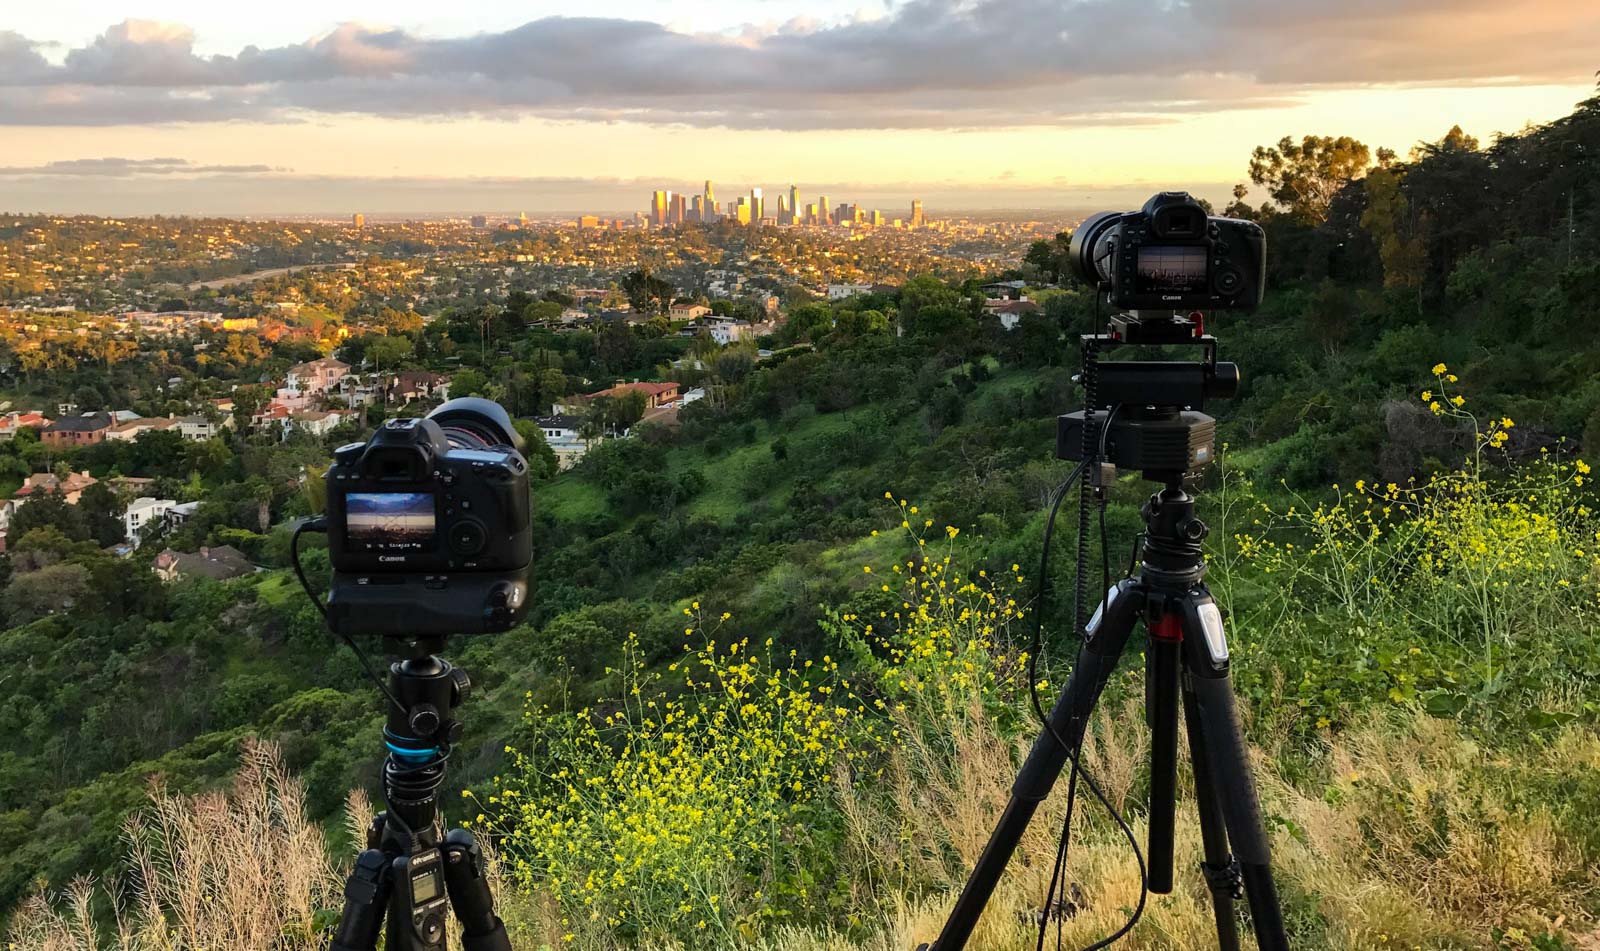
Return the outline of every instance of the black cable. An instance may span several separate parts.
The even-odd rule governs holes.
[[[300,563],[298,546],[301,535],[307,531],[326,532],[326,520],[319,518],[303,520],[297,524],[291,536],[290,549],[291,566],[312,604],[326,622],[328,618],[327,608],[320,600],[308,580]],[[330,631],[354,652],[363,670],[390,703],[400,712],[405,713],[407,708],[392,694],[385,682],[373,669],[365,653],[349,635],[341,632],[333,632],[330,626]]]
[[[1043,535],[1039,575],[1035,599],[1035,621],[1028,667],[1029,694],[1032,707],[1047,732],[1065,751],[1071,764],[1068,795],[1068,812],[1063,825],[1063,834],[1057,848],[1057,868],[1064,871],[1067,846],[1070,839],[1071,811],[1075,803],[1076,780],[1081,777],[1124,835],[1132,850],[1139,868],[1141,889],[1138,903],[1126,923],[1110,936],[1082,950],[1099,951],[1126,935],[1140,920],[1148,898],[1148,876],[1144,857],[1131,827],[1109,800],[1090,774],[1080,766],[1079,752],[1059,734],[1044,712],[1037,691],[1036,663],[1043,644],[1042,629],[1048,594],[1048,562],[1055,520],[1061,502],[1074,482],[1081,477],[1088,463],[1087,458],[1078,464],[1054,494]],[[1040,921],[1039,946],[1041,950],[1059,875],[1052,874],[1051,886]]]

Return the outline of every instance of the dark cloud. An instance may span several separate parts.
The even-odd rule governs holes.
[[[160,157],[140,159],[120,157],[103,157],[54,161],[34,166],[0,166],[0,178],[67,177],[122,178],[149,176],[195,175],[253,175],[288,171],[261,164],[234,165],[220,164],[197,164],[185,159],[169,157]]]
[[[526,116],[776,129],[935,128],[1153,122],[1187,112],[1279,105],[1317,87],[1377,84],[1574,82],[1589,75],[1600,29],[1600,5],[1591,0],[1552,0],[1520,5],[1494,0],[967,0],[908,0],[881,17],[818,27],[798,20],[773,31],[736,35],[680,33],[650,21],[552,16],[501,32],[443,39],[349,23],[302,44],[206,57],[195,54],[193,33],[183,26],[126,20],[53,66],[23,36],[0,32],[0,124],[95,125],[128,122],[288,119],[323,112],[395,116]]]

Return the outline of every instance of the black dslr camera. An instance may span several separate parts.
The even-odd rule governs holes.
[[[532,549],[528,466],[520,451],[522,442],[503,407],[483,398],[459,398],[445,403],[424,419],[388,419],[368,442],[340,446],[326,475],[329,546],[334,573],[327,608],[329,626],[337,633],[396,636],[442,635],[506,631],[526,613]]]
[[[1068,251],[1071,267],[1082,280],[1107,291],[1111,305],[1123,310],[1253,309],[1261,303],[1265,285],[1265,235],[1260,226],[1250,221],[1208,216],[1204,207],[1185,192],[1160,192],[1136,212],[1102,212],[1089,217],[1073,233]]]

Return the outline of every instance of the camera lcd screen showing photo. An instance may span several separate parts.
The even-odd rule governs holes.
[[[353,548],[370,551],[413,551],[426,549],[432,545],[436,529],[434,496],[430,493],[398,492],[394,493],[350,493],[345,497],[348,539]]]
[[[1148,246],[1137,249],[1137,292],[1142,293],[1187,294],[1204,292],[1207,288],[1207,249],[1202,246]]]

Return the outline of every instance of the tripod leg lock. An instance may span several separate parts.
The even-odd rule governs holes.
[[[464,951],[513,951],[504,924],[494,913],[493,899],[487,877],[486,861],[481,848],[469,831],[455,828],[449,832],[442,847],[447,890],[457,918],[462,923]]]
[[[330,951],[372,951],[376,946],[390,889],[388,875],[390,859],[386,854],[376,849],[368,849],[361,853],[346,881],[344,907],[337,930],[330,944]]]
[[[1219,897],[1225,896],[1235,901],[1242,900],[1245,895],[1240,867],[1237,861],[1230,859],[1226,865],[1217,865],[1202,861],[1199,865],[1210,890]]]

